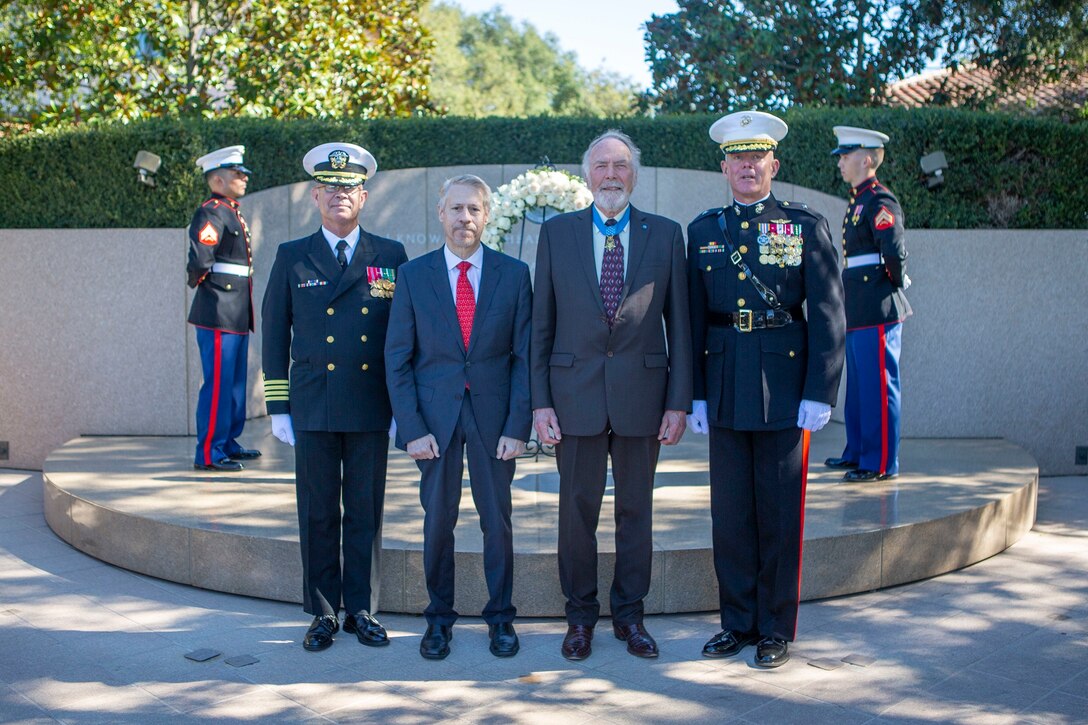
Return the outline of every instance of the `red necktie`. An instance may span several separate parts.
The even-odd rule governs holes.
[[[468,261],[462,261],[457,266],[460,271],[456,286],[456,310],[462,333],[465,349],[468,350],[475,310],[475,299],[473,289],[468,278],[468,269],[472,266]]]

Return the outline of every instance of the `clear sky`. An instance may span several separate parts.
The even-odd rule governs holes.
[[[650,70],[644,59],[643,24],[654,14],[660,15],[678,11],[676,0],[444,0],[475,14],[498,6],[515,20],[529,22],[541,33],[550,32],[558,36],[562,50],[575,52],[581,66],[589,70],[601,68],[618,73],[632,79],[642,88],[650,86]]]

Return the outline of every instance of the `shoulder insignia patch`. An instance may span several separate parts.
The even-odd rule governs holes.
[[[219,235],[217,229],[209,220],[201,229],[198,235],[198,241],[202,244],[213,246],[217,244],[219,240]]]
[[[886,206],[882,206],[874,219],[874,227],[878,230],[883,230],[894,226],[895,222],[895,217],[888,209]]]

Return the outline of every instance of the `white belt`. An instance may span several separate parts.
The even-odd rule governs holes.
[[[216,273],[227,274],[239,276],[248,277],[252,275],[252,268],[245,265],[219,262],[215,262],[211,268],[211,272]]]
[[[884,262],[879,253],[870,253],[868,254],[854,255],[846,258],[846,267],[850,268],[867,265],[878,265]]]

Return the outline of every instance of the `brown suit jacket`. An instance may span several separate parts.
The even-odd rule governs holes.
[[[563,434],[590,436],[604,432],[607,426],[621,436],[657,436],[664,410],[690,411],[692,395],[692,369],[684,242],[680,226],[667,218],[643,212],[632,206],[624,288],[613,329],[608,329],[593,251],[591,208],[548,219],[541,230],[536,263],[531,346],[531,393],[533,409],[554,407]]]

